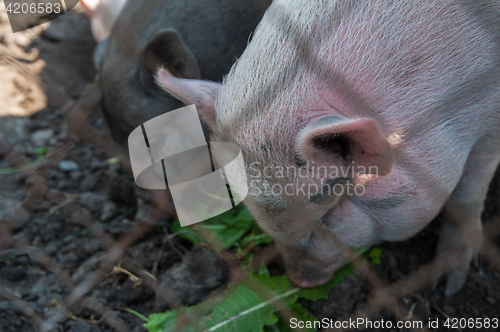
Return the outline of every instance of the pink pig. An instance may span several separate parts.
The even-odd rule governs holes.
[[[442,229],[437,255],[451,270],[447,275],[446,294],[454,294],[464,285],[471,260],[482,245],[482,228],[480,218],[487,189],[500,160],[500,1],[444,1],[335,1],[275,0],[269,8],[246,50],[234,66],[222,85],[210,82],[175,78],[163,69],[158,72],[158,79],[166,91],[188,104],[196,104],[201,116],[213,131],[213,140],[237,143],[246,161],[248,182],[241,181],[240,186],[249,186],[249,195],[244,202],[261,227],[274,238],[284,258],[289,279],[298,287],[311,287],[328,282],[337,267],[348,255],[350,249],[386,241],[402,241],[422,230],[442,209],[447,217]]]

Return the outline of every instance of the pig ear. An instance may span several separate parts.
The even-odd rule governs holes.
[[[385,138],[376,122],[371,118],[348,119],[337,116],[326,116],[311,124],[302,129],[298,136],[297,143],[297,151],[301,157],[316,166],[336,166],[335,158],[340,158],[346,166],[354,167],[354,171],[358,173],[384,175],[389,174],[393,163],[393,156],[392,149],[389,143]]]
[[[192,53],[179,36],[176,30],[170,28],[160,30],[150,38],[140,52],[139,60],[140,66],[144,69],[151,75],[155,73],[160,66],[167,68],[174,76],[182,78],[197,79],[201,78],[199,66],[196,59]]]
[[[167,70],[162,68],[158,70],[156,77],[157,77],[157,83],[170,94],[187,105],[195,104],[202,119],[211,129],[215,128],[216,122],[216,118],[215,103],[222,85],[221,84],[209,81],[185,79],[180,79],[175,77]]]

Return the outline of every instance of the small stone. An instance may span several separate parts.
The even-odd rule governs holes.
[[[137,326],[135,326],[132,331],[133,332],[145,332],[146,330],[143,326],[139,325]]]
[[[19,266],[7,266],[3,268],[1,273],[7,280],[15,282],[24,279],[26,276],[26,267],[17,265]]]
[[[168,228],[170,227],[172,223],[172,219],[162,219],[157,222],[156,222],[155,226],[157,227],[164,228]]]
[[[68,160],[63,161],[59,162],[58,166],[59,168],[60,169],[64,171],[75,171],[80,169],[79,165],[76,162]]]
[[[119,236],[131,230],[137,224],[127,219],[123,219],[123,220],[110,223],[107,228],[109,233],[116,236]]]
[[[101,242],[97,239],[93,239],[91,240],[85,244],[83,249],[88,255],[92,255],[102,249]]]
[[[420,300],[417,300],[415,304],[414,310],[413,312],[418,318],[426,320],[427,319],[431,316],[431,310],[429,302]]]
[[[146,204],[143,199],[139,198],[137,198],[137,211],[134,217],[134,220],[140,220],[138,221],[144,220],[150,215],[154,208],[150,205]]]
[[[69,187],[70,183],[67,181],[65,180],[61,180],[57,182],[57,187],[59,190],[63,190]]]
[[[384,252],[381,254],[385,255],[386,258],[387,256],[388,263],[387,265],[391,268],[396,268],[398,264],[397,260],[392,253],[388,252]]]
[[[44,147],[48,142],[54,135],[54,130],[52,129],[40,129],[32,133],[31,138],[32,141],[36,147]]]
[[[134,287],[134,283],[128,278],[119,289],[117,286],[116,297],[117,301],[119,302],[119,306],[129,306],[136,303],[146,301],[154,297],[155,293],[151,290],[144,284],[138,285]]]
[[[99,252],[80,262],[71,277],[74,282],[78,284],[86,277],[87,277],[90,272],[98,268],[105,254],[103,252]],[[94,293],[93,297],[100,298],[107,298],[107,295],[101,297],[97,296],[97,293]],[[101,291],[108,292],[107,288],[106,290]]]
[[[60,250],[61,253],[67,253],[73,251],[74,251],[82,244],[81,241],[82,241],[81,238],[74,238],[69,241],[65,241],[65,243],[63,247]]]
[[[28,130],[27,126],[28,122],[27,118],[22,117],[10,116],[2,116],[0,123],[0,139],[6,141],[12,145],[19,145],[18,142],[28,136]],[[22,154],[22,146],[18,146],[19,149]],[[32,150],[30,146],[29,148],[30,152]]]
[[[56,136],[58,140],[63,140],[67,138],[68,136],[67,128],[63,127],[64,128],[60,131],[59,135]]]
[[[191,305],[196,304],[212,291],[222,285],[226,279],[227,269],[223,262],[218,258],[216,254],[204,247],[194,247],[186,256],[182,262],[175,265],[164,273],[161,279],[162,285],[172,291],[176,298],[186,305]],[[161,310],[165,309],[165,305],[161,299],[157,298],[156,304],[157,308]]]
[[[54,286],[56,282],[54,276],[50,275],[45,275],[47,276],[43,276],[39,277],[32,287],[30,293],[36,294],[41,298],[45,297],[51,293]]]
[[[364,288],[367,284],[361,274],[356,272],[348,276],[339,284],[333,287],[328,293],[325,299],[321,298],[314,301],[302,299],[299,300],[300,304],[319,320],[344,317],[354,310],[359,300],[359,295],[364,292]]]
[[[77,170],[72,172],[71,173],[71,179],[77,181],[79,180],[84,176],[82,172]]]
[[[118,172],[120,169],[120,164],[116,163],[111,164],[107,165],[108,170],[112,171],[113,172]]]
[[[93,172],[95,170],[101,169],[106,165],[105,163],[99,160],[95,159],[91,161],[90,168]]]
[[[21,231],[31,223],[33,219],[33,214],[30,212],[26,212],[20,221],[19,221],[15,224],[13,229],[16,231]],[[3,219],[1,218],[0,218],[1,221]],[[0,209],[1,211],[1,206]]]
[[[49,256],[52,256],[56,254],[59,248],[58,247],[56,244],[51,244],[44,248],[45,253]]]
[[[113,201],[118,202],[122,202],[127,204],[131,207],[135,207],[137,203],[136,200],[136,196],[134,193],[134,188],[139,188],[133,184],[133,181],[127,180],[121,176],[115,173],[107,171],[106,174],[106,178],[108,179],[107,188],[107,192],[110,197]],[[148,192],[145,189],[144,192]]]
[[[84,191],[89,191],[93,190],[96,186],[98,181],[98,178],[94,175],[91,174],[87,176],[81,181],[81,189]]]
[[[394,269],[396,268],[389,270],[389,274],[392,281],[400,280],[401,279],[405,277],[405,274],[398,269]]]
[[[75,321],[77,322],[71,322],[67,325],[69,325],[69,328],[68,332],[91,332],[92,330],[92,325],[88,323],[80,321]]]
[[[99,194],[91,192],[86,192],[79,195],[79,203],[85,207],[92,213],[100,212],[108,198],[107,196],[103,194]]]
[[[15,211],[21,207],[21,202],[16,201],[12,200],[6,200],[4,201],[0,201],[0,220],[9,220],[9,218],[13,215]]]
[[[486,301],[490,304],[492,305],[496,303],[495,297],[494,299],[492,296],[488,296],[487,298],[486,296]]]
[[[30,258],[28,256],[24,255],[23,256],[17,257],[16,260],[17,264],[23,265],[27,265],[30,264]],[[25,242],[27,242],[26,240]]]
[[[118,210],[117,206],[111,201],[106,201],[102,207],[101,211],[101,215],[100,220],[103,222],[115,216]]]
[[[449,316],[453,317],[456,311],[453,307],[449,306],[444,306],[443,309]]]
[[[75,268],[78,264],[80,260],[78,256],[73,252],[70,252],[66,254],[61,256],[60,259],[61,263],[64,267],[65,268]]]

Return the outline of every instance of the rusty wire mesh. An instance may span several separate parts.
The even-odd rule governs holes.
[[[89,85],[81,94],[77,100],[72,99],[59,89],[57,84],[39,83],[48,96],[65,110],[67,124],[71,135],[51,150],[42,163],[35,168],[23,171],[27,174],[26,189],[27,195],[21,206],[8,219],[0,221],[0,258],[13,250],[27,254],[35,262],[55,276],[68,292],[66,302],[59,307],[59,313],[45,320],[26,302],[17,297],[12,291],[0,285],[0,298],[11,302],[16,309],[32,321],[39,331],[55,331],[58,323],[69,316],[76,306],[84,306],[99,314],[104,322],[118,331],[129,331],[131,327],[105,307],[86,296],[98,283],[109,275],[117,266],[121,266],[140,279],[166,302],[171,309],[179,308],[181,304],[169,290],[161,285],[152,274],[144,270],[124,253],[126,249],[149,230],[164,215],[176,215],[171,200],[166,192],[154,191],[154,207],[148,216],[138,222],[136,227],[115,240],[102,228],[96,220],[65,195],[47,184],[47,173],[61,161],[81,139],[112,155],[118,156],[123,168],[131,173],[129,159],[125,150],[95,129],[87,121],[101,100],[101,94],[98,84]],[[108,252],[98,269],[86,275],[82,281],[75,283],[69,274],[41,249],[11,237],[12,228],[42,199],[61,210],[68,219],[89,229],[92,235],[101,241]],[[372,317],[384,309],[390,311],[399,319],[417,320],[400,303],[400,299],[435,281],[438,277],[453,269],[454,260],[442,257],[422,266],[397,282],[388,284],[378,272],[364,260],[355,257],[353,262],[360,274],[368,281],[372,289],[366,304],[362,308],[351,313],[346,319]],[[221,243],[206,229],[200,235],[212,249],[216,251],[229,269],[227,284],[233,282],[242,281],[267,299],[271,299],[273,294],[248,278],[251,272],[242,268],[233,252],[224,249]],[[490,220],[483,232],[484,242],[480,254],[489,264],[500,271],[500,249],[493,243],[493,239],[500,235],[500,219]],[[26,157],[19,153],[6,142],[0,141],[0,156],[9,162],[12,166],[21,167],[29,163]],[[303,40],[297,38],[296,43],[302,51],[303,58],[314,64],[316,69],[327,67],[308,49]],[[278,255],[275,247],[271,245],[260,253],[253,267],[258,266],[260,262],[269,262]],[[5,54],[4,61],[21,69],[27,75],[34,75],[23,69],[22,63],[12,54]],[[281,303],[274,302],[274,306],[285,318],[291,318],[294,314]],[[178,327],[180,329],[195,322],[198,317],[186,316],[179,320]],[[325,75],[336,76],[337,73],[321,71]],[[225,287],[221,287],[213,296],[220,295]],[[346,83],[345,88],[350,90]]]

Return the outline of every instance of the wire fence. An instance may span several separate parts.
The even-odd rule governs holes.
[[[116,144],[90,125],[88,119],[99,105],[102,96],[98,84],[89,85],[75,101],[54,85],[39,82],[49,99],[55,100],[64,111],[70,135],[51,150],[38,167],[24,170],[27,180],[25,185],[26,197],[19,208],[8,219],[0,221],[0,257],[5,257],[14,251],[27,254],[31,260],[56,277],[68,293],[65,303],[59,306],[58,313],[45,320],[25,301],[16,296],[12,290],[0,285],[0,298],[11,302],[14,307],[34,324],[39,331],[55,331],[59,323],[71,315],[77,306],[83,306],[100,315],[105,323],[119,331],[130,331],[131,327],[109,309],[88,296],[89,292],[119,266],[139,278],[172,309],[181,307],[180,301],[151,274],[126,255],[125,250],[145,234],[165,215],[175,215],[175,210],[167,192],[154,191],[153,208],[145,218],[138,220],[135,227],[115,240],[98,222],[71,199],[47,183],[48,173],[62,161],[80,140],[86,141],[99,149],[119,158],[123,168],[132,174],[129,159],[123,147]],[[107,252],[98,269],[86,274],[82,281],[74,282],[69,274],[41,249],[11,236],[14,228],[40,201],[45,201],[62,212],[68,222],[77,223],[87,228],[91,234],[101,242]],[[401,320],[419,320],[401,305],[400,299],[430,284],[455,267],[454,253],[450,253],[448,258],[442,257],[420,267],[397,282],[390,284],[367,262],[359,258],[352,260],[357,270],[371,285],[370,296],[364,306],[348,315],[345,319],[352,319],[372,317],[385,309]],[[229,270],[226,284],[241,280],[266,299],[272,299],[274,294],[248,278],[252,271],[243,269],[234,253],[226,249],[209,230],[204,230],[200,235],[225,263]],[[493,240],[500,235],[500,219],[489,220],[483,231],[484,240],[480,254],[493,267],[500,271],[500,252]],[[29,163],[29,159],[6,142],[0,141],[0,156],[13,166],[21,168]],[[337,72],[324,72],[326,67],[298,37],[296,43],[302,51],[303,58],[320,69],[323,75],[338,76]],[[272,260],[278,255],[276,248],[271,245],[263,250],[255,260],[254,267]],[[5,54],[3,62],[19,68],[28,75],[34,75],[23,69],[23,65],[14,54]],[[271,302],[280,314],[288,319],[294,317],[294,313],[279,302]],[[177,328],[181,329],[197,320],[196,314],[180,318]],[[225,287],[221,288],[211,296],[219,296]]]

